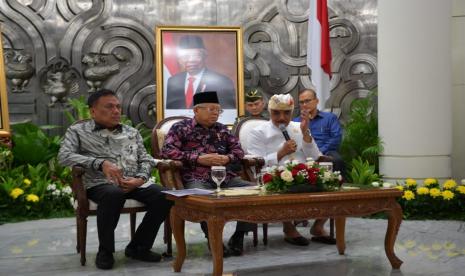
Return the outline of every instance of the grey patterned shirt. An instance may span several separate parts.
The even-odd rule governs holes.
[[[83,177],[83,181],[86,188],[93,187],[102,184],[109,184],[104,174],[99,169],[100,165],[106,160],[110,161],[123,169],[124,176],[129,177],[141,177],[149,180],[151,171],[155,165],[155,161],[146,151],[144,147],[142,138],[138,131],[134,128],[126,125],[122,125],[113,131],[102,129],[92,120],[88,120],[71,125],[66,132],[59,151],[58,159],[61,164],[67,166],[81,165],[85,170]]]

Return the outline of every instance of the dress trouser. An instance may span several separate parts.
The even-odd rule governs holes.
[[[115,240],[114,231],[117,225],[120,215],[120,211],[124,205],[126,199],[134,199],[145,204],[147,211],[134,236],[128,246],[142,250],[147,250],[152,248],[155,239],[160,226],[165,220],[173,203],[166,199],[164,194],[160,192],[165,189],[157,185],[151,185],[145,188],[137,188],[127,194],[119,187],[108,184],[103,184],[87,189],[88,198],[98,204],[97,211],[97,226],[99,242],[99,251],[115,252]]]
[[[186,188],[193,188],[212,189],[216,189],[216,184],[212,181],[193,181],[184,183]],[[254,185],[253,183],[243,180],[239,177],[235,177],[226,182],[222,183],[221,187],[223,188],[238,187],[242,187]],[[239,231],[247,232],[255,230],[257,228],[257,224],[253,223],[238,221],[236,225],[236,232]],[[201,228],[208,238],[208,230],[206,222],[201,222]]]

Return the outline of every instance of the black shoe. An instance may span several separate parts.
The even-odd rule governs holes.
[[[97,267],[97,268],[107,270],[112,268],[114,264],[114,261],[113,254],[102,250],[98,252],[96,258],[95,263]]]
[[[294,245],[303,246],[308,246],[309,244],[309,240],[301,236],[298,237],[293,237],[295,238],[289,237],[285,237],[284,240],[289,243]]]
[[[223,258],[227,258],[228,257],[233,256],[233,254],[231,250],[225,246],[223,244]],[[208,249],[211,253],[210,243],[209,245],[209,241],[207,238],[207,243]]]
[[[145,262],[160,262],[161,258],[161,255],[152,251],[148,249],[139,249],[127,246],[125,250],[125,256],[134,259],[139,260]]]
[[[236,231],[231,237],[228,243],[229,250],[230,250],[232,255],[235,256],[241,256],[243,253],[243,241],[245,233],[245,232],[240,231]]]

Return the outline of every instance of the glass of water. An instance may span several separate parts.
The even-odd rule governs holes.
[[[223,166],[212,166],[211,169],[211,177],[214,182],[215,182],[217,187],[216,191],[218,194],[221,190],[221,183],[225,180],[226,176],[226,168]]]
[[[267,169],[266,168],[262,168],[257,177],[257,183],[260,188],[263,188],[264,187],[264,183],[263,178],[266,173],[267,173]]]
[[[333,163],[331,162],[321,162],[319,163],[320,167],[324,168],[325,170],[329,172],[333,172]]]

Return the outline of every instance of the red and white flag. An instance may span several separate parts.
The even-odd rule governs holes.
[[[316,91],[319,101],[318,109],[323,109],[326,101],[330,95],[331,60],[331,52],[329,34],[328,12],[327,7],[327,0],[310,0],[310,14],[308,22],[307,60],[307,65],[311,70],[311,79]]]

